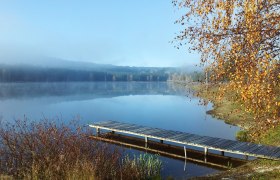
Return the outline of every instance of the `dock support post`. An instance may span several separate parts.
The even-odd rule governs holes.
[[[115,134],[115,131],[112,131],[112,134]]]
[[[184,146],[184,151],[185,159],[187,159],[187,157],[186,146]]]
[[[96,128],[96,135],[99,136],[100,134],[100,128]]]
[[[204,161],[206,164],[207,160],[208,148],[205,147],[204,150]]]
[[[148,137],[145,136],[145,148],[147,148],[148,141]]]
[[[205,146],[204,151],[205,157],[208,153],[208,147],[207,149]]]
[[[224,151],[221,151],[221,155],[224,156]]]
[[[163,143],[163,140],[160,140],[160,143]]]
[[[248,155],[245,155],[245,160],[248,160]]]

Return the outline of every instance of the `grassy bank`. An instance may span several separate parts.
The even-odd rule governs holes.
[[[219,89],[216,87],[212,87],[206,88],[205,85],[196,84],[186,85],[195,91],[197,96],[205,100],[210,100],[213,104],[213,109],[210,111],[208,113],[219,119],[223,120],[227,123],[234,125],[240,126],[243,130],[237,133],[238,138],[248,141],[252,142],[265,144],[269,145],[280,146],[280,126],[268,130],[263,132],[260,137],[254,138],[250,138],[249,134],[256,130],[255,128],[249,128],[255,125],[256,121],[254,120],[253,115],[245,111],[243,107],[239,104],[233,102],[231,99],[233,92],[227,92],[222,99],[217,100],[213,95]],[[197,178],[200,179],[219,179],[227,177],[237,179],[280,179],[280,162],[278,161],[257,159],[248,163],[244,166],[224,172],[213,175],[207,177]]]
[[[223,98],[218,101],[212,94],[219,90],[218,89],[217,87],[208,87],[207,89],[205,85],[197,84],[192,84],[191,87],[194,90],[200,93],[196,94],[196,95],[202,99],[211,101],[213,104],[213,109],[207,112],[209,114],[217,118],[225,121],[226,123],[240,126],[244,129],[248,129],[251,125],[251,124],[254,120],[253,116],[249,113],[245,112],[243,108],[238,104],[234,103],[230,100],[232,95],[231,91],[227,93],[224,98]]]
[[[231,99],[234,93],[235,92],[227,92],[221,99],[217,100],[213,95],[219,89],[216,87],[208,87],[207,89],[205,85],[196,84],[192,84],[190,87],[197,92],[196,95],[202,99],[211,101],[213,104],[213,109],[207,112],[209,114],[219,119],[224,121],[229,124],[236,125],[240,127],[244,130],[243,132],[253,133],[252,131],[257,130],[249,127],[254,127],[257,122],[254,118],[253,115],[245,111],[244,107],[240,104],[232,101]],[[248,136],[247,140],[253,142],[265,144],[269,145],[273,145],[280,146],[280,126],[273,128],[263,132],[260,137],[252,139]]]

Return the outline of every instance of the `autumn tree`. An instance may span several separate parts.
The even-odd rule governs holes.
[[[207,70],[211,72],[211,83],[220,86],[219,95],[223,95],[223,93],[229,89],[235,91],[234,101],[239,102],[245,107],[246,111],[253,113],[256,119],[263,120],[270,119],[271,122],[280,121],[279,83],[280,77],[280,0],[174,0],[173,3],[176,7],[184,11],[184,15],[176,22],[183,27],[175,38],[179,46],[185,43],[192,44],[191,50],[198,51],[201,55],[201,62],[208,65]]]

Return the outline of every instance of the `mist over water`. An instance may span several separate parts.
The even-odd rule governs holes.
[[[205,112],[212,108],[211,104],[204,106],[199,105],[199,99],[194,97],[189,94],[185,90],[164,82],[84,82],[76,83],[63,83],[5,83],[0,85],[0,114],[7,120],[15,118],[22,118],[25,114],[28,118],[35,119],[39,119],[43,116],[49,118],[62,117],[64,121],[68,121],[77,116],[81,116],[81,123],[86,124],[95,121],[109,120],[114,120],[168,129],[176,130],[198,134],[231,139],[235,139],[235,133],[239,128],[231,126],[210,116]]]

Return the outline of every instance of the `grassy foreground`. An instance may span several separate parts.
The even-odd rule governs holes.
[[[280,126],[273,128],[263,132],[259,137],[253,139],[247,134],[254,133],[252,132],[259,129],[251,128],[256,122],[251,114],[245,111],[240,104],[237,104],[230,100],[231,92],[226,93],[224,97],[218,101],[212,95],[219,88],[212,87],[206,88],[205,85],[192,84],[190,88],[198,92],[197,96],[205,100],[210,100],[213,104],[213,110],[209,111],[208,113],[219,119],[223,120],[227,123],[234,125],[240,126],[243,130],[237,133],[237,138],[248,141],[258,143],[269,145],[280,146]],[[266,160],[257,159],[244,165],[244,166],[233,169],[206,177],[198,178],[199,179],[219,179],[223,178],[246,179],[280,179],[280,161]]]

